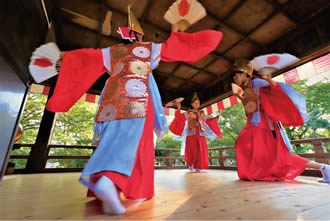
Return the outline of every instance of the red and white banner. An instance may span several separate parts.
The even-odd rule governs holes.
[[[238,100],[236,96],[231,96],[229,97],[224,99],[207,107],[203,109],[206,114],[209,115],[213,114],[219,111],[234,105],[240,102],[239,99]]]
[[[44,95],[48,95],[50,90],[50,86],[39,85],[37,84],[32,84],[29,91],[33,93],[43,94]],[[80,99],[80,100],[89,102],[94,103],[98,103],[98,101],[100,97],[101,96],[93,94],[89,94],[85,93]]]
[[[330,54],[328,54],[308,62],[281,75],[275,77],[274,80],[279,82],[294,83],[298,82],[299,81],[304,80],[313,76],[313,79],[321,80],[323,76],[330,76]]]

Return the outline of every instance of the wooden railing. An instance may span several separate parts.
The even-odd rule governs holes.
[[[155,164],[155,168],[160,169],[176,169],[187,168],[184,161],[184,157],[180,155],[180,149],[174,148],[156,148]],[[233,155],[235,149],[232,145],[232,147],[225,147],[209,148],[209,154],[210,168],[215,169],[236,170],[236,162],[235,155]],[[330,137],[324,138],[308,139],[291,141],[292,146],[293,145],[309,144],[313,145],[314,153],[304,153],[299,155],[303,157],[315,160],[317,162],[329,164],[330,162],[330,153],[327,152],[324,146],[324,142],[330,142]],[[60,159],[87,160],[91,156],[58,156],[47,154],[47,160],[55,159],[59,160]],[[96,147],[94,146],[76,146],[54,145],[48,145],[48,154],[52,148],[79,149],[90,149],[94,151]],[[44,168],[43,172],[70,172],[81,171],[83,168]],[[22,147],[28,147],[32,148],[35,144],[15,144],[13,149],[18,149]],[[303,175],[313,175],[318,176],[321,174],[317,171],[308,170]],[[27,159],[30,157],[27,155],[23,156],[17,155],[12,155],[10,159]],[[15,169],[15,173],[29,173],[30,171],[26,169]],[[231,155],[228,155],[228,152],[231,152]]]
[[[230,146],[232,147],[227,147],[209,148],[209,165],[210,169],[235,170],[237,170],[236,163],[236,156],[226,154],[227,150],[234,150],[230,152],[234,152],[235,148],[234,146]],[[328,153],[324,145],[325,142],[330,142],[330,137],[326,137],[328,138],[323,138],[307,139],[291,141],[292,146],[293,145],[309,144],[313,145],[314,153],[303,153],[297,154],[305,158],[311,159],[317,162],[321,163],[330,164],[330,153]],[[156,166],[156,168],[174,169],[179,168],[187,168],[187,166],[178,166],[173,164],[173,160],[184,160],[184,157],[172,157],[173,153],[181,151],[177,149],[155,149],[167,152],[167,157],[160,156],[155,159],[162,160],[168,160],[166,166]],[[307,170],[301,175],[315,176],[319,176],[322,174],[317,170]],[[213,163],[214,158],[218,163]],[[226,161],[229,160],[234,161],[230,163]]]
[[[76,156],[72,155],[53,155],[49,153],[51,153],[51,149],[63,148],[64,149],[91,149],[93,153],[96,148],[96,146],[88,146],[68,145],[48,145],[47,155],[45,163],[46,162],[51,159],[60,160],[88,160],[90,157],[90,155],[83,155],[85,156],[79,155]],[[41,172],[78,172],[82,171],[83,167],[77,168],[49,168],[45,167]],[[36,144],[14,144],[13,149],[13,150],[23,148],[21,147],[25,147],[34,148],[32,147]],[[23,159],[27,160],[29,159],[29,155],[12,155],[11,154],[10,159]],[[15,173],[28,173],[32,172],[29,169],[25,168],[21,168],[19,169],[15,169]]]

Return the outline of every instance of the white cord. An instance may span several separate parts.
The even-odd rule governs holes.
[[[48,27],[50,30],[51,24],[49,20],[46,8],[44,1],[45,0],[41,0],[41,1],[43,8],[44,13],[47,21]]]

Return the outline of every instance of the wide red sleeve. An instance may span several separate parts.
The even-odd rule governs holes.
[[[293,102],[286,93],[282,89],[276,82],[276,86],[266,87],[260,88],[259,95],[260,93],[260,103],[263,109],[267,114],[273,121],[280,121],[283,125],[288,126],[300,126],[304,124],[304,120],[299,111]]]
[[[65,112],[69,110],[78,99],[85,93],[106,70],[104,66],[102,53],[101,49],[81,49],[65,52],[63,57],[59,74],[53,95],[48,102],[46,107],[48,111],[55,112]]]
[[[181,136],[183,132],[185,126],[186,118],[184,114],[180,113],[180,110],[176,110],[175,114],[175,118],[174,119],[170,125],[169,130],[176,135]]]
[[[180,61],[190,63],[194,63],[196,62],[214,50],[215,50],[219,43],[222,38],[222,32],[211,30],[206,30],[200,32],[192,33],[172,32],[168,40],[164,43],[162,43],[161,60],[167,62],[173,62]]]
[[[219,118],[215,117],[214,118],[206,119],[205,123],[206,121],[206,123],[215,134],[220,138],[224,137],[223,136],[221,131],[218,125],[217,120]]]

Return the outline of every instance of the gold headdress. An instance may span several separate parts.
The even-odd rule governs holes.
[[[132,30],[142,35],[144,35],[143,29],[141,27],[139,22],[138,21],[138,20],[134,14],[131,10],[131,6],[129,3],[128,8],[128,24],[131,30]]]
[[[233,69],[234,73],[235,72],[239,71],[244,72],[251,76],[252,76],[253,69],[251,65],[250,65],[248,60],[242,59],[237,59],[235,62]]]

